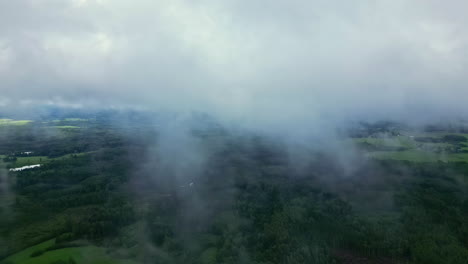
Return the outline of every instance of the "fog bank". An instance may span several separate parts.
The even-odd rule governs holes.
[[[351,3],[318,0],[312,1],[221,1],[206,0],[194,2],[179,0],[138,1],[102,0],[45,0],[39,1],[19,0],[0,2],[0,104],[11,108],[18,105],[43,104],[74,106],[138,107],[155,110],[200,111],[262,125],[311,122],[322,119],[377,118],[403,118],[410,119],[466,113],[467,83],[467,19],[463,11],[468,9],[466,1],[452,1],[448,4],[437,1],[376,1],[362,0]]]

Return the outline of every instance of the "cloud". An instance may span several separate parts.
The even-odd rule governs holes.
[[[36,102],[139,106],[178,111],[204,111],[255,123],[300,122],[324,118],[377,117],[414,117],[424,115],[464,113],[468,110],[464,101],[468,96],[468,48],[468,22],[463,10],[467,10],[468,4],[460,0],[443,3],[439,1],[365,0],[351,2],[315,0],[271,1],[226,1],[142,0],[131,1],[113,0],[19,0],[0,2],[0,90],[3,102],[32,101]]]

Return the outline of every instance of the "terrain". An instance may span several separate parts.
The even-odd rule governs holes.
[[[205,115],[194,115],[184,124],[185,133],[178,134],[180,126],[163,127],[164,118],[155,119],[145,114],[108,111],[88,113],[77,112],[55,113],[29,119],[5,116],[0,122],[0,264],[40,263],[48,264],[73,263],[214,263],[468,263],[468,131],[462,121],[450,125],[440,124],[415,128],[392,122],[363,123],[341,130],[335,144],[319,147],[295,146],[299,154],[290,154],[286,143],[274,137],[252,132],[229,130]],[[353,156],[343,161],[338,152],[350,152]],[[41,166],[20,170],[15,169],[32,165]],[[336,144],[350,149],[335,148]]]

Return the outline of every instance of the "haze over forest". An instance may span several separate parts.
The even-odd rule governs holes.
[[[364,0],[348,1],[326,0],[250,0],[0,0],[0,264],[174,264],[297,264],[306,263],[329,264],[468,264],[468,54],[468,1],[458,0]]]

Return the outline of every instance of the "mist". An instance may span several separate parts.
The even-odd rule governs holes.
[[[448,6],[436,1],[358,1],[351,4],[334,1],[270,1],[267,5],[258,1],[139,1],[74,0],[66,1],[21,1],[3,1],[0,5],[0,74],[1,104],[7,108],[40,104],[80,107],[123,107],[180,112],[200,111],[215,115],[220,119],[240,121],[258,127],[293,127],[316,126],[316,122],[326,122],[331,126],[344,120],[364,118],[369,119],[390,118],[409,121],[441,118],[466,113],[467,81],[467,21],[463,12],[468,6],[464,1],[454,1]]]
[[[443,217],[416,196],[436,178],[452,189],[431,189],[435,201],[449,201],[440,208],[454,207],[446,213],[464,211],[466,185],[460,167],[468,161],[467,131],[468,97],[468,1],[456,0],[445,3],[434,0],[358,0],[351,3],[333,0],[292,1],[180,0],[0,0],[0,117],[33,121],[25,126],[5,126],[0,133],[4,163],[0,160],[0,213],[5,236],[0,243],[6,245],[0,256],[10,254],[52,238],[86,239],[110,252],[147,263],[161,260],[165,263],[234,263],[274,263],[280,258],[288,263],[318,263],[327,263],[341,248],[372,257],[381,255],[401,260],[422,258],[434,248],[418,248],[428,231],[442,225],[451,240],[466,246],[466,241],[455,227],[468,216],[456,215],[444,226],[418,211]],[[44,232],[18,239],[8,227],[29,217],[28,205],[43,213],[35,220],[51,221]],[[26,172],[8,171],[29,147],[31,141],[43,166]],[[444,127],[443,136],[436,128],[429,139],[424,130],[428,124]],[[419,224],[414,219],[426,224],[426,229],[418,233],[412,227]],[[34,220],[22,223],[35,231]],[[201,260],[207,255],[215,255],[213,262]],[[441,254],[463,248],[457,244]],[[445,195],[460,194],[459,201]],[[445,174],[459,177],[451,182]]]

